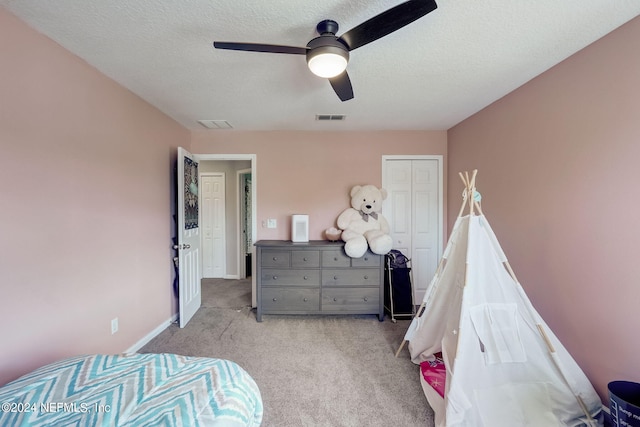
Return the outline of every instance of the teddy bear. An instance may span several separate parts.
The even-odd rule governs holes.
[[[374,253],[382,255],[387,254],[392,248],[392,240],[388,223],[381,213],[383,200],[387,197],[386,189],[378,188],[374,185],[356,185],[351,190],[351,207],[343,211],[337,219],[337,225],[342,231],[341,237],[345,244],[345,251],[348,256],[354,258],[360,258],[365,254],[368,248]]]

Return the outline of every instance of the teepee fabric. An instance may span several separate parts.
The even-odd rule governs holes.
[[[445,416],[436,416],[442,426],[481,426],[490,427],[535,426],[546,427],[557,426],[602,425],[601,401],[586,376],[534,308],[509,266],[506,258],[486,218],[481,212],[477,215],[472,212],[457,219],[439,268],[428,289],[422,306],[406,334],[412,361],[418,363],[432,359],[435,353],[441,352],[446,368],[446,382],[444,402]],[[475,194],[474,180],[466,180],[468,194]]]

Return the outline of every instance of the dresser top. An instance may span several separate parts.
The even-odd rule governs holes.
[[[265,247],[300,248],[309,248],[309,249],[321,247],[341,247],[345,245],[343,241],[314,240],[307,242],[294,242],[287,240],[260,240],[255,243],[255,246],[260,247]]]

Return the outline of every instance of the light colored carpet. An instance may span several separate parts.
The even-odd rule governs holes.
[[[250,309],[250,280],[209,280],[202,281],[202,306],[184,330],[173,324],[144,347],[141,352],[170,353],[228,359],[238,363],[253,377],[261,390],[265,411],[262,425],[266,427],[304,427],[308,426],[351,427],[433,426],[433,413],[426,400],[419,382],[419,367],[410,362],[406,348],[397,359],[393,354],[401,342],[410,321],[404,320],[379,322],[376,316],[287,316],[265,315],[261,323],[256,322],[254,310]]]

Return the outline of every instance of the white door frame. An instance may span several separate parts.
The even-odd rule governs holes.
[[[195,154],[194,152],[193,157],[199,161],[215,160],[219,161],[230,160],[247,160],[251,161],[252,187],[251,186],[252,196],[252,201],[251,205],[252,217],[251,225],[252,235],[252,243],[255,243],[255,238],[257,235],[257,158],[256,154]],[[252,306],[257,307],[256,298],[256,284],[255,275],[252,275]],[[252,263],[255,264],[255,249],[252,244]],[[255,271],[255,267],[253,265],[251,270]]]
[[[236,171],[236,181],[238,185],[238,204],[237,227],[238,242],[244,242],[243,227],[242,221],[243,217],[242,213],[245,188],[245,181],[242,175],[253,172],[251,169],[244,169]],[[246,278],[246,262],[244,246],[245,245],[241,244],[238,247],[238,269],[237,269],[240,279]]]
[[[382,188],[386,188],[386,184],[389,182],[387,165],[389,164],[388,161],[399,160],[436,160],[438,165],[438,225],[437,254],[437,260],[441,258],[443,252],[444,244],[444,180],[443,155],[382,155]]]

